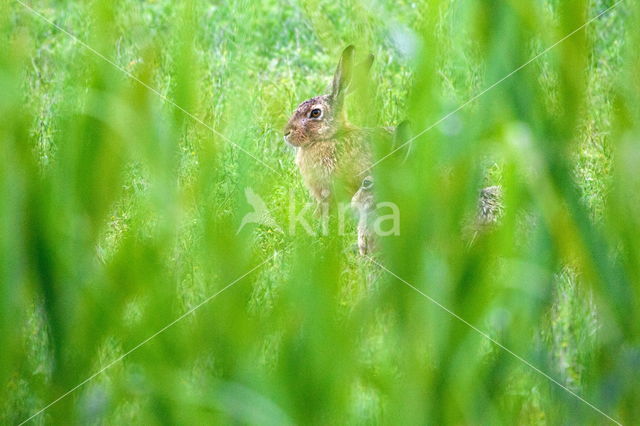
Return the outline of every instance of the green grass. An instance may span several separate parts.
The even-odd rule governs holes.
[[[104,367],[110,367],[32,420],[36,424],[181,424],[222,423],[273,424],[604,424],[608,419],[376,265],[376,261],[618,421],[631,425],[640,418],[638,363],[640,351],[638,157],[639,112],[637,7],[628,0],[414,141],[408,155],[393,155],[375,168],[377,196],[400,206],[400,235],[382,239],[375,261],[357,255],[354,219],[339,236],[334,221],[327,236],[310,212],[305,216],[318,235],[308,236],[300,226],[289,232],[290,205],[300,209],[310,200],[281,131],[298,102],[325,92],[342,49],[350,43],[377,56],[372,72],[373,92],[366,102],[355,96],[348,100],[352,121],[359,125],[392,126],[408,118],[417,134],[615,2],[611,1],[387,1],[341,0],[291,1],[28,1],[29,5],[113,62],[108,62],[12,0],[0,6],[0,190],[0,424],[18,424]],[[475,207],[479,187],[499,183],[505,188],[505,213],[500,226],[469,247],[461,228]],[[247,186],[264,199],[279,227],[252,224],[237,232],[243,216],[252,210],[244,198]],[[110,363],[256,266],[256,270],[117,363]],[[152,92],[125,73],[156,89]]]

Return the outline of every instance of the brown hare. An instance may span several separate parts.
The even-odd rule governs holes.
[[[376,207],[374,195],[374,180],[372,176],[366,176],[362,181],[361,185],[352,198],[351,205],[358,218],[357,231],[357,243],[359,253],[364,256],[374,253],[376,245],[376,236],[371,224],[375,219],[375,211]],[[480,189],[476,212],[473,219],[463,230],[469,240],[469,247],[473,244],[478,235],[488,232],[498,224],[503,214],[503,195],[501,186],[491,186]]]
[[[375,250],[375,244],[374,233],[371,226],[371,222],[374,218],[375,203],[373,191],[374,181],[372,176],[367,176],[363,179],[360,187],[351,199],[351,206],[358,218],[357,231],[358,238],[357,241],[358,250],[361,255],[367,255]]]
[[[348,46],[343,52],[333,78],[330,93],[314,97],[301,103],[293,114],[284,130],[285,141],[296,148],[296,164],[302,176],[304,183],[320,207],[332,201],[336,194],[336,183],[341,185],[347,197],[351,197],[359,187],[362,179],[359,173],[371,166],[372,161],[370,145],[372,136],[377,132],[389,133],[381,129],[364,129],[353,126],[347,121],[344,106],[345,95],[352,89],[354,74],[361,76],[367,72],[374,60],[371,54],[362,64],[354,66],[354,46]]]

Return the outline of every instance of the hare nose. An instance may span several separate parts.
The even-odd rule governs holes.
[[[284,136],[287,137],[295,130],[295,125],[289,123],[289,124],[286,125],[284,129]]]

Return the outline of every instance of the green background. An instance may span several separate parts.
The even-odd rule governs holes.
[[[376,56],[368,94],[347,99],[351,120],[360,126],[392,126],[409,118],[416,135],[613,4],[607,0],[406,1],[402,0],[73,1],[25,0],[42,18],[16,0],[7,0],[0,9],[0,423],[18,424],[104,367],[110,367],[31,420],[37,424],[605,424],[612,421],[487,339],[494,339],[617,421],[630,425],[640,420],[640,127],[638,6],[627,0],[416,139],[408,149],[383,161],[374,170],[378,199],[398,204],[401,235],[382,238],[374,260],[356,254],[354,220],[343,235],[321,233],[319,220],[307,214],[316,236],[289,226],[290,210],[310,201],[281,130],[299,101],[325,92],[342,49],[349,44]],[[479,188],[495,183],[504,186],[504,216],[499,227],[469,243],[462,229],[475,210]],[[245,198],[246,187],[262,197],[279,226],[250,225],[237,232],[244,214],[253,211]],[[204,301],[208,302],[140,347],[140,343]],[[484,336],[432,301],[436,301],[483,332]],[[77,37],[81,43],[48,23],[44,17]]]

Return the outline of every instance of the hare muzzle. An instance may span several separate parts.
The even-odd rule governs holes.
[[[298,134],[299,132],[297,128],[293,125],[290,124],[285,127],[283,134],[284,132],[284,141],[288,144],[293,146],[296,147],[300,145],[298,141],[300,138]]]

